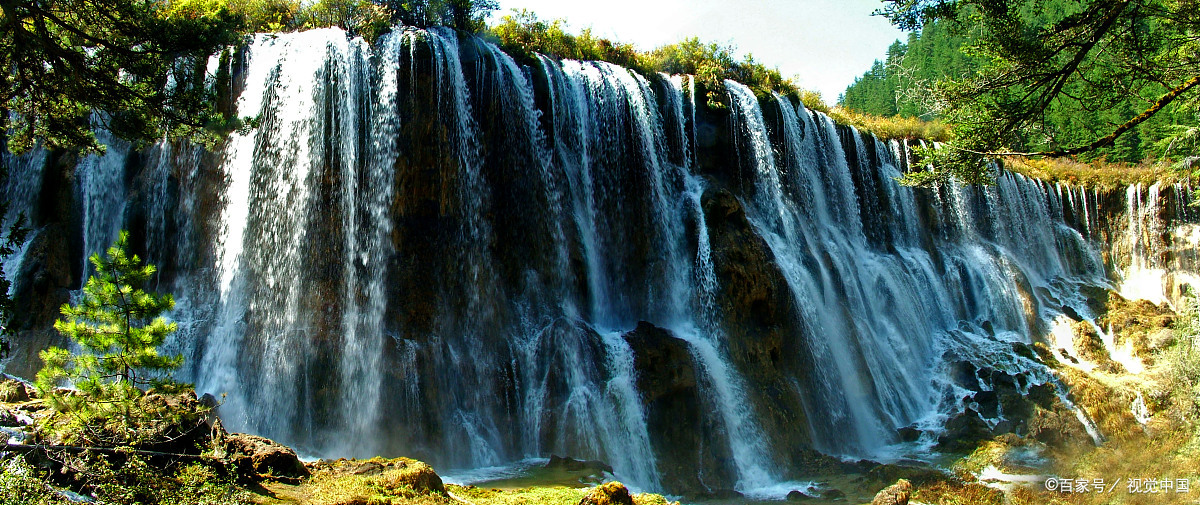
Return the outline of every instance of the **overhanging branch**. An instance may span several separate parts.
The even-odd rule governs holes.
[[[979,151],[946,144],[950,148],[965,152],[986,156],[1056,157],[1069,156],[1091,151],[1111,145],[1121,135],[1145,121],[1164,108],[1182,94],[1200,84],[1200,75],[1197,75],[1169,91],[1154,102],[1151,107],[1116,128],[1109,134],[1087,145],[1062,150],[1031,152],[1013,152]]]

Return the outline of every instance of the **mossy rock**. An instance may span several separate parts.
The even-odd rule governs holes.
[[[912,484],[908,480],[902,479],[898,479],[896,483],[880,491],[872,500],[871,505],[908,505],[910,496],[913,490]]]
[[[613,481],[597,486],[581,499],[578,505],[634,505],[634,500],[628,489],[620,482]]]
[[[22,382],[12,379],[7,379],[0,382],[0,402],[7,403],[21,403],[31,400],[31,392]]]
[[[225,438],[225,448],[230,460],[235,466],[241,479],[251,481],[269,479],[293,480],[309,476],[310,472],[291,448],[277,443],[269,439],[253,435],[234,433]]]

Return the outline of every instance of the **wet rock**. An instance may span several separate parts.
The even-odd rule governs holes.
[[[910,497],[913,490],[913,486],[908,480],[900,479],[894,484],[880,491],[872,500],[871,505],[908,505]]]
[[[798,490],[791,490],[786,496],[786,501],[802,501],[814,499],[815,497],[805,494]]]
[[[551,455],[549,462],[543,467],[547,469],[563,469],[574,472],[585,471],[613,473],[613,468],[609,464],[596,460],[578,460],[567,457],[560,457],[556,455]]]
[[[843,491],[836,489],[831,489],[824,492],[819,496],[823,500],[827,500],[831,501],[838,500],[843,500],[847,497]]]
[[[1013,342],[1011,345],[1013,352],[1019,356],[1032,360],[1041,362],[1042,360],[1036,352],[1034,348],[1026,344],[1018,342]]]
[[[234,464],[240,477],[252,480],[269,479],[280,479],[285,480],[302,478],[309,475],[309,471],[291,448],[277,443],[267,438],[247,434],[235,433],[225,438],[225,447],[228,459]]]
[[[978,410],[981,416],[987,418],[996,418],[999,414],[999,402],[996,391],[981,391],[974,394],[972,399],[978,406]]]
[[[537,358],[531,376],[541,378],[544,388],[539,436],[542,447],[552,448],[560,454],[592,454],[595,449],[588,446],[570,431],[576,421],[571,419],[575,390],[580,383],[603,384],[609,379],[606,375],[607,350],[600,335],[577,321],[566,318],[559,318],[543,331],[538,341]],[[423,400],[439,406],[443,397],[422,389]],[[428,454],[423,456],[437,461],[438,454]],[[440,372],[428,369],[427,374],[434,376]],[[413,445],[425,445],[420,440],[412,440]]]
[[[954,383],[966,389],[973,391],[982,391],[977,375],[977,369],[974,364],[964,360],[951,362],[949,372],[950,378]]]
[[[810,423],[805,405],[817,405],[821,401],[815,395],[822,387],[809,371],[816,369],[802,323],[803,319],[786,277],[770,247],[750,223],[740,200],[729,190],[710,188],[702,194],[701,203],[709,233],[713,268],[718,281],[716,301],[722,312],[721,324],[727,338],[730,361],[747,381],[746,402],[751,414],[758,420],[772,453],[767,455],[784,473],[795,470],[787,467],[788,455],[812,443],[810,436],[830,438],[841,435],[823,423]],[[817,426],[817,432],[813,434],[796,426]]]
[[[580,500],[579,505],[635,505],[628,489],[622,483],[614,481],[599,485],[593,489]]]
[[[658,435],[650,438],[663,483],[668,491],[678,494],[688,494],[707,490],[706,483],[711,486],[734,486],[737,476],[726,463],[733,459],[727,444],[711,442],[723,438],[722,427],[713,423],[712,416],[705,415],[711,404],[698,389],[696,366],[688,343],[664,329],[643,321],[632,331],[622,336],[634,353],[634,368],[637,372],[637,388],[640,392],[649,432]],[[706,475],[706,482],[700,482],[698,475]]]
[[[1107,287],[1086,285],[1080,287],[1080,293],[1084,296],[1085,301],[1092,313],[1097,315],[1104,314],[1107,309],[1107,302],[1110,295],[1110,291]]]
[[[1061,305],[1061,310],[1064,315],[1077,322],[1085,321],[1085,319],[1079,312],[1069,305]]]
[[[983,421],[978,412],[973,409],[969,409],[951,418],[946,424],[945,433],[938,438],[937,449],[948,452],[970,452],[981,441],[991,437],[992,433],[987,423]]]
[[[1034,385],[1029,387],[1025,397],[1037,405],[1043,408],[1050,408],[1059,401],[1055,386],[1049,382],[1044,384]]]
[[[920,438],[922,431],[918,429],[913,425],[902,427],[897,429],[897,434],[902,442],[916,442]]]

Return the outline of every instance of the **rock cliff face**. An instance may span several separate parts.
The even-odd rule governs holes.
[[[867,458],[914,438],[1025,429],[1022,413],[1044,408],[1038,399],[1058,389],[1027,344],[1052,340],[1062,322],[1097,318],[1096,294],[1118,284],[1130,299],[1140,290],[1169,301],[1196,270],[1197,215],[1182,189],[1157,186],[1107,194],[1048,184],[1004,172],[994,187],[905,188],[894,181],[907,166],[908,145],[861,134],[781,97],[756,97],[742,85],[727,81],[727,111],[697,106],[690,77],[642,76],[611,64],[538,58],[524,67],[485,41],[444,31],[398,30],[370,46],[335,29],[257,38],[227,59],[230,112],[261,119],[258,129],[234,133],[212,152],[181,143],[135,151],[115,140],[103,157],[41,152],[5,160],[13,177],[6,195],[33,220],[30,244],[5,267],[16,275],[20,335],[4,370],[29,377],[38,369],[37,350],[61,342],[49,328],[59,308],[87,276],[85,257],[108,246],[119,228],[130,228],[138,252],[160,267],[157,287],[175,293],[180,330],[170,349],[188,356],[184,375],[203,392],[228,395],[220,413],[230,428],[281,440],[308,454],[333,456],[412,455],[444,468],[485,466],[554,453],[608,462],[621,480],[643,487],[682,493],[753,492],[806,473],[814,451]]]

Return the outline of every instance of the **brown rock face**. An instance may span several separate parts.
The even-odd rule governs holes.
[[[670,331],[642,321],[636,329],[622,336],[634,350],[634,366],[637,371],[637,389],[641,392],[649,431],[659,435],[650,439],[664,483],[670,491],[684,494],[708,491],[709,487],[732,487],[737,478],[726,463],[732,458],[720,427],[705,419],[704,409],[710,408],[698,387],[695,363],[687,342],[673,335]]]
[[[634,505],[633,499],[629,491],[622,483],[613,481],[603,484],[595,488],[581,499],[578,505]]]
[[[904,479],[900,479],[894,484],[882,490],[876,495],[872,501],[872,505],[908,505],[912,490],[912,486],[910,482]]]
[[[263,437],[245,434],[235,433],[228,436],[226,440],[226,449],[230,459],[238,469],[238,474],[256,476],[261,479],[268,478],[301,478],[309,475],[309,471],[291,448],[281,445]]]
[[[793,454],[810,443],[809,424],[801,389],[809,380],[806,371],[814,368],[803,340],[805,332],[800,326],[801,317],[785,277],[768,245],[755,231],[747,219],[743,205],[733,194],[725,190],[707,190],[701,199],[710,238],[713,263],[720,287],[716,298],[723,315],[722,328],[726,334],[731,359],[749,383],[748,399],[764,432],[771,437],[771,444],[777,455]],[[801,388],[791,388],[787,384],[800,384]],[[777,461],[782,465],[791,465],[791,461]]]

